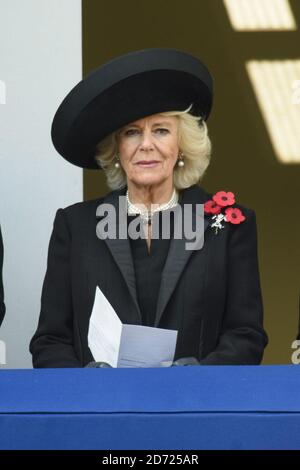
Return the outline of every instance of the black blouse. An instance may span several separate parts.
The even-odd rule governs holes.
[[[137,296],[142,316],[142,325],[147,326],[154,326],[157,301],[161,279],[161,275],[165,264],[169,249],[170,241],[173,234],[173,216],[170,217],[170,238],[163,238],[162,233],[162,212],[156,212],[156,222],[159,221],[157,238],[151,238],[150,251],[149,253],[146,238],[138,238],[135,240],[129,237],[131,250],[135,271]],[[136,216],[137,215],[127,215],[128,225]]]

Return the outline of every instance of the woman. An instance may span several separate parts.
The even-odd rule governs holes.
[[[52,139],[58,152],[70,162],[83,168],[102,168],[112,191],[103,198],[76,204],[57,212],[49,248],[47,271],[43,287],[39,325],[30,345],[34,367],[83,367],[94,360],[88,345],[89,323],[97,285],[124,323],[151,326],[178,331],[174,365],[217,364],[260,364],[267,339],[262,323],[262,307],[257,258],[255,214],[252,210],[237,207],[232,193],[218,192],[213,199],[198,184],[209,163],[210,147],[206,123],[212,104],[212,78],[206,67],[195,57],[174,49],[149,49],[128,54],[115,59],[89,75],[70,92],[57,111],[52,125]],[[197,222],[199,204],[205,205],[204,245],[188,250],[184,231],[181,238],[175,237],[178,219],[170,217],[170,238],[164,238],[159,228],[158,238],[151,237],[155,221],[161,221],[165,212],[192,207],[192,222]],[[125,196],[127,235],[132,221],[138,217],[144,238],[123,237],[101,238],[97,229],[103,218],[102,208],[107,204],[116,209],[117,215],[123,201]],[[116,219],[116,228],[123,227],[121,219]]]

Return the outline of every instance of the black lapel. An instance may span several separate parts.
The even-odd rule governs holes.
[[[162,273],[157,305],[155,321],[155,326],[158,326],[159,323],[164,310],[171,296],[184,268],[191,256],[196,250],[186,250],[186,243],[192,241],[185,238],[183,231],[183,237],[180,239],[171,238],[169,250],[165,265]],[[192,210],[193,227],[195,227],[195,219],[197,216],[197,211],[196,204],[202,204],[209,199],[208,195],[198,185],[194,185],[182,191],[182,197],[179,203],[183,209],[183,204],[191,204]],[[209,224],[207,217],[204,217],[204,232]],[[175,215],[174,228],[175,230],[176,219]]]
[[[117,236],[115,239],[109,238],[104,239],[115,261],[121,272],[128,287],[128,289],[136,307],[140,319],[142,322],[142,318],[137,298],[135,274],[129,238],[122,239]],[[127,219],[123,219],[119,220],[118,216],[119,214],[119,196],[125,196],[127,187],[111,192],[102,200],[100,205],[97,209],[97,216],[98,214],[98,209],[103,204],[112,204],[115,208],[117,216],[116,225],[116,229],[117,235],[119,230],[126,229],[127,232]]]

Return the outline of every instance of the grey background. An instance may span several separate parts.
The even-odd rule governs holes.
[[[47,251],[55,214],[57,209],[82,200],[82,170],[72,166],[59,157],[51,143],[50,130],[52,119],[58,105],[66,94],[82,77],[81,16],[81,0],[0,0],[0,79],[6,86],[6,101],[0,99],[0,217],[4,246],[4,267],[3,272],[6,309],[6,315],[0,331],[0,341],[6,342],[6,368],[31,368],[31,357],[28,350],[29,341],[37,325],[40,306],[41,289],[46,267]]]

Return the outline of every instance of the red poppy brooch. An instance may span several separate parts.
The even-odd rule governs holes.
[[[246,218],[240,209],[232,207],[235,203],[235,195],[231,192],[219,191],[209,200],[204,204],[204,213],[207,215],[212,215],[212,220],[213,222],[210,226],[215,229],[215,233],[217,234],[219,230],[224,228],[223,222],[228,222],[235,225],[242,223]]]

